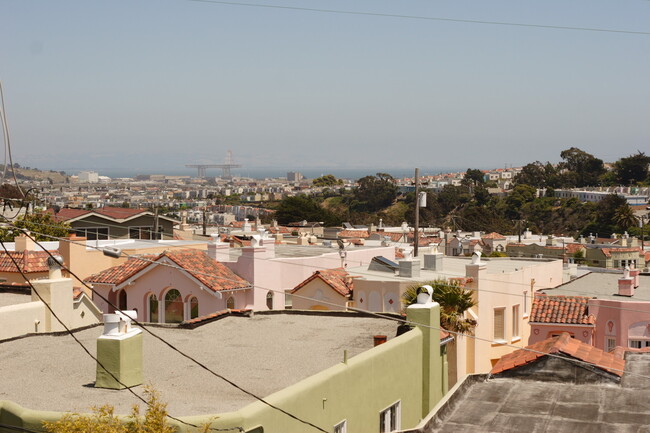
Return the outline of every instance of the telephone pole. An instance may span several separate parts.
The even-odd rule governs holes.
[[[419,177],[419,168],[415,168],[415,222],[414,245],[414,258],[418,257],[419,237]]]

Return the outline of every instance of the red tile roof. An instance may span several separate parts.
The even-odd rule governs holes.
[[[612,253],[613,252],[620,253],[639,252],[640,254],[641,250],[640,247],[635,247],[633,248],[601,248],[601,250],[604,254],[607,257],[611,257]]]
[[[506,237],[496,232],[493,232],[482,236],[482,239],[492,239],[499,240],[506,239]]]
[[[583,244],[577,243],[570,243],[565,245],[567,254],[574,254],[578,252],[578,251],[585,250],[586,248]]]
[[[368,231],[366,230],[343,230],[338,233],[338,237],[341,238],[368,238],[370,235]]]
[[[490,374],[497,374],[507,370],[525,365],[550,354],[558,355],[564,358],[571,359],[576,359],[590,364],[593,366],[618,376],[622,376],[625,366],[625,361],[621,358],[597,348],[570,337],[569,333],[563,333],[559,336],[550,338],[503,356],[494,366]]]
[[[529,320],[531,322],[574,324],[595,324],[595,319],[594,315],[589,315],[588,310],[588,303],[590,298],[578,296],[551,296],[543,294],[537,294],[533,302]]]
[[[342,296],[349,297],[353,289],[353,282],[348,273],[342,268],[337,268],[333,269],[316,271],[309,277],[294,288],[290,293],[294,293],[315,279],[319,278]]]
[[[157,256],[143,256],[131,258],[125,263],[105,270],[89,277],[85,281],[92,283],[96,283],[118,285],[123,283],[142,270],[155,264],[151,262],[159,262],[165,257],[198,280],[208,288],[214,291],[229,290],[251,286],[248,282],[237,275],[224,265],[210,258],[204,251],[192,249],[185,249],[168,252],[164,252]]]
[[[49,268],[47,264],[47,260],[49,257],[48,253],[44,251],[34,251],[27,250],[20,252],[10,251],[8,255],[5,251],[0,252],[0,272],[19,273],[11,258],[12,257],[15,259],[20,269],[25,273],[49,272]],[[54,255],[59,255],[58,249],[50,252]]]

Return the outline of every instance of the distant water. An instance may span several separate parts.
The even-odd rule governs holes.
[[[233,169],[232,174],[237,177],[247,177],[257,179],[286,177],[288,172],[292,171],[299,172],[306,178],[311,179],[319,177],[327,174],[331,174],[338,178],[349,179],[358,179],[368,175],[373,175],[377,173],[387,173],[396,178],[411,177],[414,175],[414,169],[390,169],[386,168],[382,169],[328,169],[324,168],[320,169],[306,169],[302,170],[297,168],[289,169],[265,168],[245,168]],[[144,170],[124,169],[109,169],[103,170],[99,169],[85,168],[77,169],[73,168],[63,169],[69,174],[77,174],[81,171],[88,170],[92,170],[96,171],[101,175],[113,178],[127,177],[132,178],[138,175],[144,175],[159,174],[175,176],[188,176],[197,177],[197,169]],[[465,171],[467,168],[445,168],[425,169],[421,168],[420,171],[421,176],[452,172]],[[212,177],[221,176],[222,172],[220,169],[206,169],[206,177]]]

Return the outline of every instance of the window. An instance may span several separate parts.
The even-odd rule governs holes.
[[[341,421],[341,422],[334,426],[333,433],[347,433],[347,421],[345,420]]]
[[[512,306],[512,338],[514,339],[520,337],[519,332],[519,324],[520,320],[519,313],[519,305],[516,305]]]
[[[75,234],[78,236],[85,237],[89,240],[109,240],[109,227],[83,227],[81,228],[75,228]]]
[[[273,308],[273,292],[269,291],[266,296],[266,305],[269,310],[272,310]]]
[[[616,345],[616,338],[614,337],[606,337],[605,347],[605,351],[608,352],[610,352],[615,349]]]
[[[151,294],[149,297],[149,322],[154,322],[154,323],[159,321],[158,306],[159,303],[155,294]]]
[[[179,291],[175,289],[169,290],[165,296],[164,305],[165,314],[164,318],[165,323],[179,323],[183,321],[183,304],[181,296]]]
[[[524,315],[528,314],[527,303],[527,291],[524,291],[523,294],[523,309]]]
[[[127,310],[127,295],[126,291],[123,289],[119,291],[118,296],[118,309],[122,311]]]
[[[194,319],[199,317],[199,303],[197,297],[192,297],[189,302],[190,313],[189,316],[190,319]]]
[[[231,296],[227,299],[226,304],[226,308],[229,309],[235,309],[235,300],[233,296]]]
[[[505,308],[494,308],[494,337],[493,339],[497,341],[501,341],[505,340]]]
[[[153,226],[134,226],[129,228],[129,239],[142,239],[146,240],[155,239],[159,239],[159,233],[153,233]]]
[[[629,340],[629,344],[628,344],[630,348],[635,348],[640,349],[646,347],[650,347],[650,340]]]
[[[398,401],[394,404],[380,413],[380,433],[385,433],[392,432],[396,431],[401,428],[401,402]]]

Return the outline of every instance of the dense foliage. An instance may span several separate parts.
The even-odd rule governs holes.
[[[68,236],[71,231],[70,227],[67,223],[55,221],[51,214],[43,212],[22,215],[12,224],[16,227],[7,227],[0,228],[0,240],[7,242],[13,242],[15,237],[21,234],[23,229],[31,232],[33,237],[38,241],[51,241],[57,238]]]

